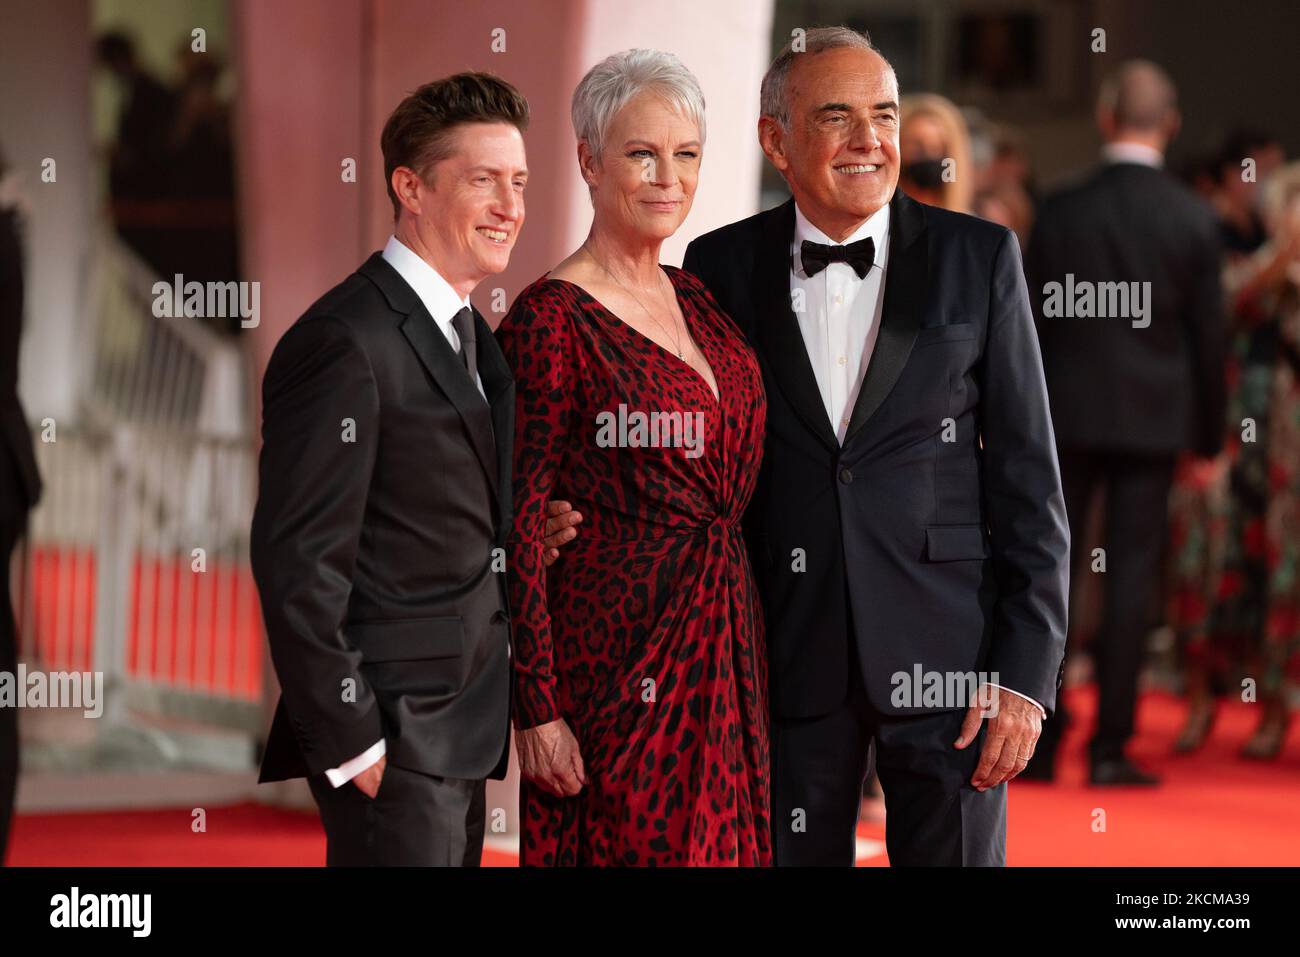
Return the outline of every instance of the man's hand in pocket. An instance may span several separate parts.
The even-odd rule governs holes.
[[[375,798],[379,789],[386,765],[386,756],[381,756],[377,762],[352,779],[352,783],[371,799]]]

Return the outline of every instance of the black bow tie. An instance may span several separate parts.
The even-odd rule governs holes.
[[[804,240],[801,245],[800,256],[804,271],[810,278],[825,269],[828,264],[834,262],[844,262],[849,264],[860,279],[866,275],[874,261],[874,241],[869,237],[846,245],[826,245]]]

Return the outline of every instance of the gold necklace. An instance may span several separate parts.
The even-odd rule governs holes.
[[[663,329],[673,343],[678,359],[685,362],[684,351],[681,346],[679,337],[675,335],[648,310],[637,296],[614,275],[595,255],[584,242],[584,247],[592,258],[612,280],[633,298],[651,320]]]

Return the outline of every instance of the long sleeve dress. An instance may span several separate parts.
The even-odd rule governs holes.
[[[759,475],[767,407],[757,358],[700,282],[688,273],[666,266],[691,335],[713,370],[720,399],[693,368],[615,316],[577,284],[543,277],[521,293],[496,334],[516,377],[517,400],[514,457],[514,525],[506,560],[513,624],[514,720],[522,730],[563,717],[577,738],[589,783],[575,797],[558,797],[525,780],[521,790],[521,860],[524,865],[770,865],[767,671],[762,615],[739,523]],[[542,561],[546,503],[566,499],[584,516],[578,535],[549,570]]]

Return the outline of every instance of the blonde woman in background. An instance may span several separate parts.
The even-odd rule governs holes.
[[[971,213],[976,171],[971,160],[970,136],[967,124],[953,102],[937,94],[923,93],[903,95],[900,101],[900,187],[913,199],[953,211]]]

